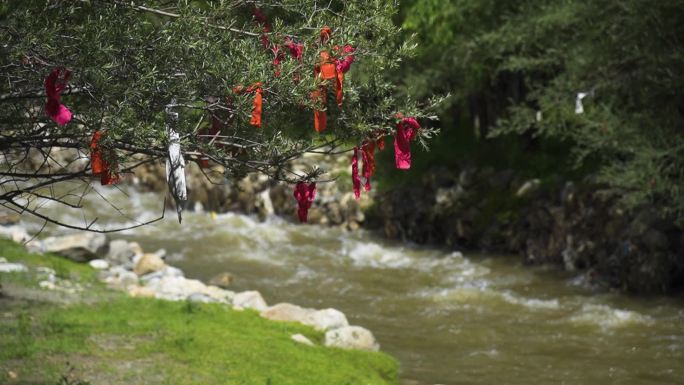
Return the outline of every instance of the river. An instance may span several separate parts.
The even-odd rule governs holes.
[[[229,271],[237,277],[234,290],[259,290],[270,304],[288,302],[318,308],[333,307],[345,312],[350,322],[371,329],[383,349],[401,362],[401,378],[424,384],[684,384],[684,300],[680,298],[654,297],[643,298],[590,290],[575,275],[548,268],[523,267],[517,257],[468,254],[387,241],[367,231],[347,232],[332,228],[293,224],[275,217],[263,222],[238,214],[187,213],[181,226],[174,220],[175,213],[167,213],[167,218],[159,223],[112,236],[137,241],[147,250],[166,249],[168,262],[183,269],[189,277],[205,280],[222,271]],[[152,216],[151,208],[160,204],[159,195],[130,193],[118,203],[125,211]],[[102,219],[116,221],[118,217],[97,213]]]

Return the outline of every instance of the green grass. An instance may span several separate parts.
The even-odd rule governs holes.
[[[319,346],[311,347],[296,343],[289,338],[292,334],[301,333],[320,345],[323,334],[303,325],[265,320],[252,311],[234,311],[223,305],[165,301],[128,297],[122,294],[113,294],[100,285],[93,285],[87,295],[91,297],[101,295],[108,300],[64,306],[45,302],[0,300],[0,383],[12,383],[7,373],[11,370],[20,377],[15,382],[57,384],[61,375],[73,366],[72,374],[93,384],[278,384],[395,384],[397,380],[397,362],[386,354],[336,349]],[[18,246],[0,240],[0,254],[10,260],[33,266],[61,266],[70,277],[78,275],[88,280],[94,276],[89,267],[75,264],[57,257],[28,254]],[[30,271],[24,281],[13,279],[12,283],[31,281]],[[6,282],[7,273],[0,276]]]

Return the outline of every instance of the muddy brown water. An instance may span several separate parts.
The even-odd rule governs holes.
[[[660,297],[643,298],[593,291],[574,275],[549,269],[523,267],[515,257],[461,254],[456,252],[387,241],[368,232],[351,233],[319,226],[291,224],[275,217],[263,223],[239,214],[187,214],[182,226],[168,213],[167,218],[159,223],[112,236],[139,241],[145,250],[167,249],[169,263],[183,269],[188,277],[207,280],[219,272],[228,271],[237,277],[234,290],[260,290],[269,304],[284,302],[319,308],[333,307],[343,311],[352,323],[371,329],[384,350],[401,361],[401,378],[427,384],[684,384],[684,298]],[[130,212],[153,216],[152,207],[157,207],[161,199],[157,195],[129,193],[117,203]],[[114,215],[109,220],[122,220]]]

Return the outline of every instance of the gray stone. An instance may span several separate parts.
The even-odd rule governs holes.
[[[104,234],[96,233],[89,233],[85,232],[81,233],[61,236],[49,237],[40,242],[35,245],[40,249],[36,251],[53,253],[64,257],[74,261],[83,263],[97,258],[99,252],[103,250],[106,244],[106,238]],[[33,240],[29,245],[34,244]]]
[[[379,345],[370,331],[360,326],[347,326],[340,328],[327,331],[325,335],[325,346],[342,348],[345,349],[354,349],[372,351],[379,351]]]
[[[279,303],[261,312],[261,316],[268,319],[276,321],[292,322],[296,322],[313,327],[318,330],[323,331],[344,327],[349,325],[345,315],[340,311],[331,308],[322,310],[318,310],[302,307],[288,303]]]
[[[24,265],[20,263],[0,263],[0,273],[4,273],[23,272],[27,272],[28,268]]]
[[[243,292],[237,293],[234,295],[233,302],[234,305],[239,307],[256,310],[257,311],[264,311],[269,307],[261,295],[258,291],[245,291]]]
[[[184,300],[192,294],[196,293],[207,294],[207,286],[200,281],[181,277],[176,277],[164,276],[163,278],[150,281],[146,286],[155,291],[157,298],[161,298],[175,301],[180,300]]]
[[[216,302],[216,300],[209,296],[205,294],[201,293],[191,293],[186,299],[189,301],[194,302],[205,303],[209,303]]]
[[[291,339],[296,342],[309,346],[314,346],[314,344],[310,339],[305,336],[301,334],[295,334],[291,336]]]
[[[109,243],[109,249],[106,255],[106,259],[113,265],[123,265],[132,262],[135,256],[142,256],[143,252],[141,246],[136,242],[129,242],[125,240],[114,240]]]
[[[91,260],[89,263],[90,266],[97,270],[105,270],[109,268],[110,267],[109,263],[105,260],[101,259],[94,259],[96,260]]]
[[[304,324],[308,324],[318,330],[325,331],[339,328],[349,326],[349,324],[345,314],[338,310],[331,308],[320,310],[314,312],[311,317],[310,322]]]
[[[28,233],[22,226],[16,225],[9,226],[0,226],[0,237],[9,239],[15,242],[19,243],[23,243],[28,241],[32,237]]]

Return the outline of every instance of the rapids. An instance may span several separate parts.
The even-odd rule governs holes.
[[[263,222],[238,214],[186,213],[183,224],[179,225],[170,210],[165,219],[153,225],[116,234],[111,237],[138,241],[145,250],[166,249],[169,263],[182,268],[189,277],[207,280],[219,272],[229,271],[237,277],[234,290],[260,290],[269,304],[288,302],[319,308],[332,307],[343,311],[352,323],[366,327],[374,333],[382,348],[401,362],[401,378],[423,384],[664,384],[684,383],[684,299],[662,297],[638,298],[607,292],[596,292],[586,287],[578,277],[555,269],[523,267],[515,256],[465,255],[454,251],[389,242],[369,232],[347,232],[332,228],[294,224],[275,217]],[[158,214],[159,196],[128,191],[123,198],[106,195],[126,212],[151,218]],[[124,224],[134,222],[115,213],[105,214],[91,204],[87,216]],[[77,216],[63,212],[62,219],[79,220]],[[45,232],[60,232],[64,230],[49,228]],[[32,223],[33,230],[40,228],[40,223]]]

